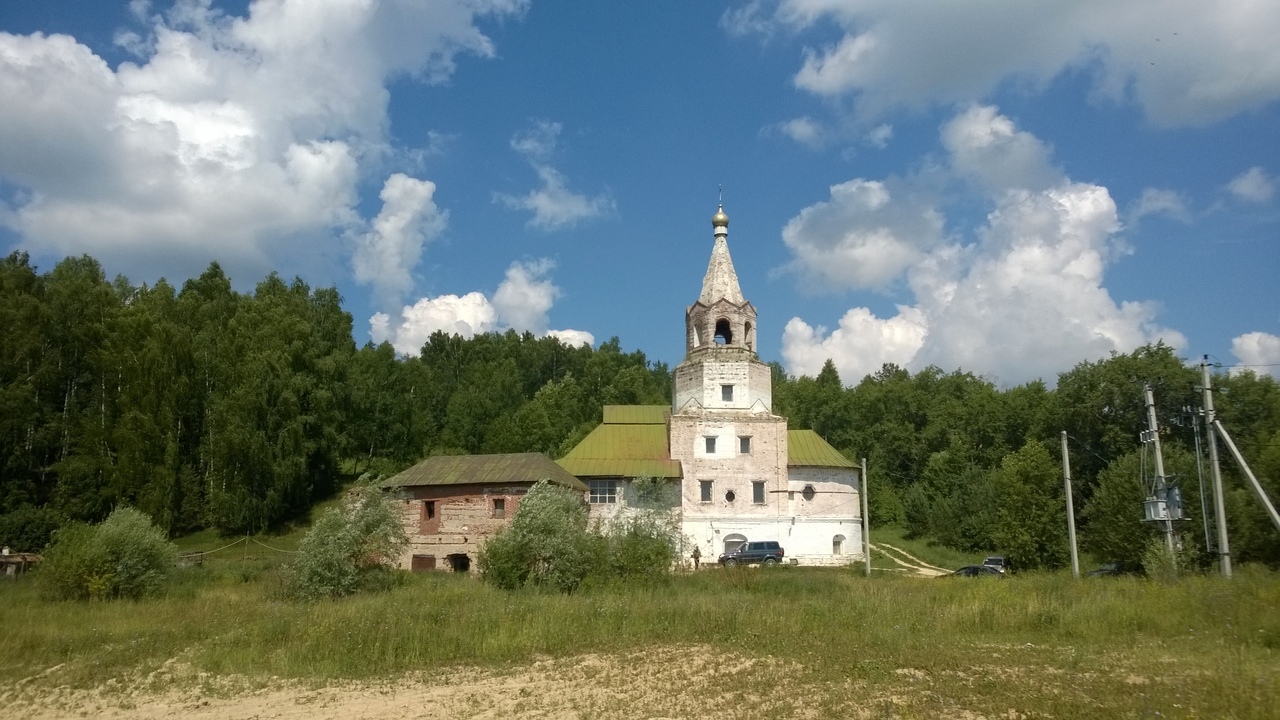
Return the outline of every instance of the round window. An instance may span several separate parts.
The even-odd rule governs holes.
[[[804,486],[802,493],[802,497],[807,501],[813,499],[816,493],[814,488],[811,484]]]
[[[726,501],[732,503],[736,499],[736,495],[734,491],[730,490],[726,492],[725,497]]]

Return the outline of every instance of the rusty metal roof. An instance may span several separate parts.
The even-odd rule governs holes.
[[[671,412],[670,407],[666,405],[648,405],[640,406],[618,405],[605,405],[603,411],[603,423],[608,424],[642,424],[665,425]]]
[[[813,430],[788,430],[788,466],[857,468],[856,464],[846,458]]]
[[[647,476],[669,478],[683,477],[680,462],[670,458],[666,421],[670,411],[667,406],[605,406],[604,421],[558,462],[567,471],[579,477],[632,477]]]
[[[387,486],[401,486],[405,487],[437,485],[533,483],[544,479],[555,484],[584,491],[588,488],[570,473],[541,453],[508,454],[437,456],[429,458],[401,472],[383,483]]]

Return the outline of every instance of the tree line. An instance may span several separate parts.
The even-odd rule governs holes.
[[[269,275],[250,293],[238,293],[216,263],[178,290],[164,281],[137,287],[121,276],[108,282],[99,263],[89,256],[67,258],[43,274],[17,251],[0,261],[0,541],[17,549],[40,549],[53,529],[68,521],[99,522],[118,506],[138,507],[172,536],[210,527],[231,534],[265,530],[305,513],[313,503],[332,494],[346,478],[367,470],[395,471],[430,454],[541,451],[556,457],[600,421],[603,404],[666,403],[670,387],[669,370],[638,352],[623,353],[616,337],[596,349],[510,332],[466,339],[438,332],[426,341],[419,357],[398,357],[390,345],[356,347],[350,318],[337,291]]]
[[[1075,510],[1082,549],[1100,559],[1139,566],[1160,529],[1143,521],[1144,461],[1138,436],[1148,426],[1142,387],[1150,385],[1155,396],[1167,475],[1177,475],[1187,520],[1176,525],[1187,561],[1206,565],[1212,558],[1206,547],[1194,425],[1199,423],[1201,373],[1160,343],[1097,361],[1084,361],[1059,376],[1053,390],[1040,381],[1003,389],[974,373],[927,368],[913,374],[890,363],[846,389],[831,362],[815,378],[790,376],[774,365],[774,411],[789,417],[793,427],[813,428],[850,458],[868,457],[872,525],[892,522],[960,551],[1002,551],[1022,567],[1063,567],[1069,560],[1059,432],[1068,432]],[[1273,378],[1246,370],[1236,374],[1214,373],[1216,411],[1273,500],[1280,498],[1280,387]],[[1280,535],[1224,449],[1222,463],[1232,555],[1238,561],[1280,564]],[[1144,476],[1155,475],[1149,449]],[[1206,496],[1212,497],[1205,468]]]
[[[395,471],[432,454],[539,451],[559,458],[598,424],[604,404],[667,404],[671,395],[670,369],[611,340],[594,349],[513,332],[462,337],[437,332],[425,342],[418,356],[401,357],[387,344],[357,346],[338,291],[269,275],[250,293],[237,292],[216,263],[178,289],[163,281],[137,287],[121,276],[110,282],[92,257],[68,258],[41,274],[21,252],[0,262],[0,544],[38,551],[53,529],[71,520],[97,522],[124,505],[142,509],[171,537],[207,527],[231,534],[265,530],[297,517],[358,473]],[[1147,426],[1141,387],[1149,383],[1155,392],[1168,472],[1179,474],[1188,521],[1179,524],[1189,556],[1207,559],[1192,424],[1200,403],[1199,372],[1162,343],[1074,366],[1051,388],[1039,381],[1005,389],[974,373],[930,367],[914,373],[890,364],[847,388],[830,362],[816,377],[792,377],[774,363],[774,409],[796,428],[813,428],[849,458],[868,457],[872,523],[895,523],[960,551],[1003,551],[1024,567],[1059,567],[1067,562],[1065,507],[1058,450],[1060,430],[1068,431],[1081,544],[1101,559],[1138,562],[1157,529],[1141,523],[1143,490],[1138,435]],[[1280,495],[1280,389],[1273,378],[1247,372],[1215,375],[1217,410],[1273,499]],[[1233,556],[1280,566],[1280,538],[1228,459],[1223,461]]]

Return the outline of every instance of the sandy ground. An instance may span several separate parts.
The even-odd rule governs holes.
[[[195,676],[174,662],[165,670],[131,682],[113,682],[94,690],[74,690],[24,682],[0,693],[0,716],[30,720],[53,718],[161,718],[289,720],[447,718],[675,718],[832,717],[876,717],[855,687],[788,688],[788,692],[768,692],[744,678],[776,678],[783,687],[796,668],[775,658],[753,659],[701,647],[653,649],[637,654],[581,656],[498,670],[460,669],[433,675],[422,674],[372,682],[346,682],[320,687],[273,680],[263,682]]]

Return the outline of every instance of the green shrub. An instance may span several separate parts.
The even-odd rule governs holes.
[[[40,578],[47,594],[58,599],[88,599],[139,598],[160,591],[176,565],[177,549],[145,513],[132,508],[119,508],[98,526],[75,524],[63,527],[56,533],[40,570]]]
[[[53,533],[65,523],[65,518],[52,508],[44,507],[24,506],[0,517],[0,546],[7,546],[17,552],[41,552],[50,543]]]
[[[606,534],[609,551],[609,569],[613,575],[625,580],[653,580],[668,575],[679,553],[679,533],[670,513],[659,511],[641,511],[615,520],[609,527]]]
[[[285,570],[285,591],[288,596],[307,600],[342,597],[363,590],[384,589],[394,584],[394,566],[409,542],[402,523],[402,511],[393,494],[384,490],[367,476],[349,493],[341,505],[325,511],[301,541],[297,557]]]
[[[603,573],[607,565],[607,550],[603,538],[588,528],[588,510],[580,493],[541,481],[534,485],[520,503],[511,523],[488,540],[480,550],[477,563],[485,581],[504,589],[532,586],[548,587],[564,592],[575,591],[590,574]]]

